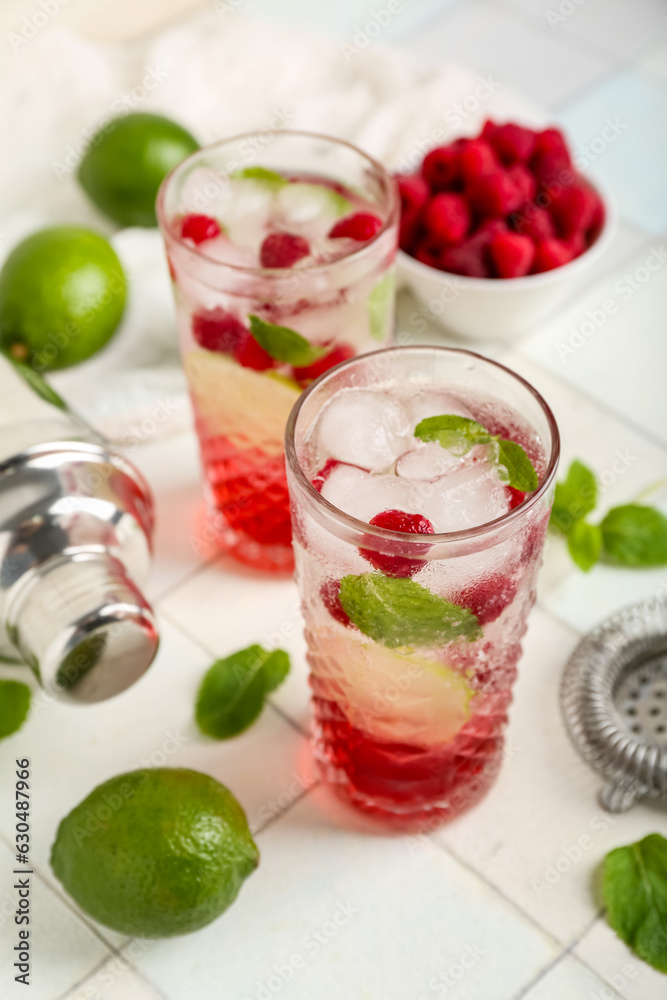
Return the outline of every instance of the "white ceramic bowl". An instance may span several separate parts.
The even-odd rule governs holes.
[[[582,254],[567,264],[543,273],[510,279],[475,278],[456,275],[424,264],[400,250],[397,258],[399,286],[408,286],[427,310],[431,318],[453,333],[464,338],[487,340],[496,339],[516,339],[531,331],[553,308],[567,299],[584,283],[593,266],[607,250],[615,232],[617,221],[615,208],[609,196],[595,183],[595,188],[604,203],[605,220],[597,240]]]

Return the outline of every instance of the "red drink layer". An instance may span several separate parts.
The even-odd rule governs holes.
[[[302,467],[324,499],[339,510],[370,525],[403,531],[405,542],[360,533],[354,545],[350,529],[339,538],[327,529],[329,515],[307,503],[295,503],[295,552],[309,650],[316,759],[336,795],[375,818],[399,829],[426,829],[455,816],[481,798],[495,778],[504,756],[504,734],[528,613],[535,599],[535,583],[552,502],[509,486],[495,441],[463,448],[455,441],[450,449],[413,435],[422,420],[443,413],[474,421],[495,438],[520,443],[542,482],[547,470],[546,448],[533,427],[503,402],[441,390],[431,385],[404,387],[393,384],[385,392],[343,388],[324,404],[301,449]],[[499,527],[468,539],[454,535],[495,521]]]

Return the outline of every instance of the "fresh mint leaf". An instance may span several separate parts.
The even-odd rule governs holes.
[[[610,560],[625,566],[638,567],[658,566],[667,563],[667,518],[659,511],[651,507],[633,504],[612,508],[602,521],[600,526],[605,554]]]
[[[507,471],[508,484],[513,488],[526,493],[532,492],[538,488],[539,481],[534,467],[523,447],[514,441],[497,438],[499,452],[498,457],[499,465]]]
[[[572,526],[567,536],[568,551],[575,564],[586,573],[599,561],[602,548],[602,534],[599,527],[582,520],[578,520]]]
[[[258,181],[276,190],[285,186],[289,182],[280,174],[267,168],[260,166],[241,168],[230,175],[232,179],[250,179]]]
[[[386,274],[374,287],[368,297],[367,304],[371,337],[379,341],[383,341],[388,331],[387,319],[393,305],[395,284],[395,276],[393,271]]]
[[[308,340],[293,329],[268,322],[255,315],[249,315],[250,328],[252,335],[260,345],[272,358],[292,365],[296,367],[307,367],[328,352],[324,348],[310,344]]]
[[[455,415],[440,415],[423,419],[415,429],[414,435],[424,441],[436,441],[443,447],[459,455],[466,454],[473,446],[493,442],[497,443],[497,452],[496,459],[504,473],[503,480],[510,486],[523,492],[533,492],[539,485],[537,474],[531,461],[522,446],[515,442],[492,435],[481,425],[472,419]]]
[[[4,739],[20,729],[27,717],[31,701],[31,689],[23,683],[3,678],[0,682],[0,739]]]
[[[357,576],[349,575],[342,577],[340,588],[340,601],[350,620],[367,636],[388,647],[429,645],[435,643],[446,643],[462,638],[472,641],[480,637],[482,632],[476,616],[469,610],[450,603],[409,578],[392,578],[379,573],[366,573]]]
[[[416,427],[414,433],[416,437],[426,442],[438,442],[442,447],[459,454],[466,454],[474,445],[488,443],[492,440],[491,435],[478,423],[471,419],[456,415],[440,415],[423,419]]]
[[[264,664],[264,670],[266,681],[266,689],[269,694],[279,687],[288,675],[290,668],[290,659],[288,654],[283,650],[279,649],[270,653]]]
[[[552,510],[550,524],[566,535],[574,523],[584,518],[595,509],[598,497],[598,489],[596,477],[592,471],[580,461],[575,459],[570,465],[566,478],[556,485],[554,504]]]
[[[35,393],[48,403],[64,411],[68,412],[68,407],[62,397],[51,388],[41,374],[36,371],[29,366],[13,359],[9,358],[18,373]]]
[[[266,695],[277,688],[289,671],[289,656],[282,650],[268,651],[257,645],[252,645],[214,663],[205,674],[198,693],[195,712],[197,724],[203,733],[217,739],[228,739],[247,729],[260,714]]]
[[[663,973],[667,973],[667,839],[655,832],[636,843],[614,849],[605,856],[603,871],[603,894],[610,926],[638,957]]]

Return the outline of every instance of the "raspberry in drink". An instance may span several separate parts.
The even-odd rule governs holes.
[[[221,546],[240,561],[268,571],[288,571],[293,565],[289,503],[285,472],[283,438],[288,414],[303,388],[332,367],[389,340],[393,318],[393,279],[397,237],[398,202],[394,182],[377,163],[345,142],[305,133],[277,132],[269,137],[261,133],[231,139],[193,154],[165,181],[158,200],[158,213],[167,251],[177,308],[180,341],[200,442],[210,512]]]
[[[288,428],[288,478],[292,501],[296,569],[306,626],[312,693],[316,757],[327,781],[347,802],[396,827],[417,830],[450,819],[485,794],[499,769],[512,689],[549,518],[558,453],[558,431],[547,405],[527,383],[505,368],[468,352],[426,347],[390,349],[351,360],[312,385],[293,412]]]

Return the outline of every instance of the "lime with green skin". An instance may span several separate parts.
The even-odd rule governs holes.
[[[39,371],[58,369],[77,364],[94,354],[108,342],[119,325],[125,307],[127,282],[118,257],[106,239],[90,229],[73,226],[60,226],[42,230],[24,239],[10,254],[0,272],[0,349],[14,360],[24,362]]]
[[[199,145],[193,136],[178,124],[163,116],[147,113],[133,113],[116,118],[102,127],[92,138],[90,147],[79,165],[78,180],[95,205],[111,219],[123,226],[153,227],[157,224],[155,203],[159,187],[166,175],[189,155],[199,149]]]
[[[173,937],[200,929],[218,917],[234,901],[243,882],[259,863],[259,853],[251,836],[243,810],[231,792],[212,777],[187,769],[141,769],[112,778],[98,787],[62,820],[51,853],[51,867],[63,886],[82,909],[99,922],[123,934],[147,938]]]

